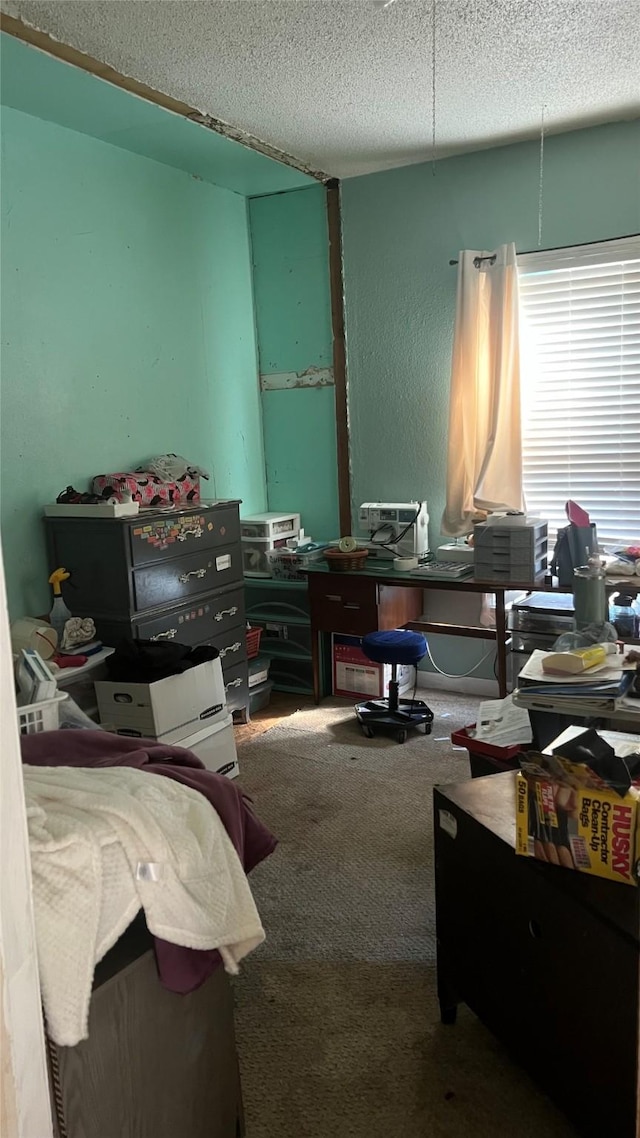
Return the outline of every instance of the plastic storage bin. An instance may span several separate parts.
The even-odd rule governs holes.
[[[57,730],[59,726],[59,713],[60,703],[68,698],[68,692],[58,692],[55,696],[49,699],[35,702],[17,708],[18,713],[19,729],[21,735]]]
[[[269,563],[272,577],[277,580],[288,581],[306,581],[306,570],[312,565],[322,559],[326,545],[305,553],[299,552],[285,548],[281,549],[274,549],[267,552],[267,559]]]
[[[273,540],[280,537],[291,538],[298,535],[300,528],[300,513],[280,514],[273,512],[266,512],[246,517],[241,517],[240,521],[242,538]]]
[[[271,577],[271,565],[267,555],[272,550],[286,547],[286,538],[274,540],[267,538],[242,538],[241,542],[242,552],[243,572],[248,577]]]
[[[271,656],[282,655],[293,657],[298,656],[311,657],[311,625],[299,623],[272,621],[258,622],[262,630],[261,647],[263,654]]]
[[[250,707],[250,714],[253,715],[268,706],[270,701],[273,687],[273,681],[267,680],[261,684],[250,689],[249,695]]]
[[[466,748],[468,752],[472,778],[499,773],[506,771],[519,769],[520,764],[517,756],[528,748],[526,746],[518,745],[503,747],[493,745],[483,740],[476,739],[468,733],[475,729],[476,724],[471,724],[452,733],[451,740],[454,746]]]
[[[249,674],[249,689],[257,687],[265,682],[269,679],[270,658],[263,655],[258,655],[250,661],[248,670]]]
[[[253,659],[259,655],[260,642],[263,630],[261,626],[249,626],[246,630],[246,641],[247,659]]]
[[[248,577],[245,582],[245,599],[247,619],[272,620],[278,621],[299,620],[310,623],[308,590],[306,582],[286,582]]]

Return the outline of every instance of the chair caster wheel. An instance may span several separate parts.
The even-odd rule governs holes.
[[[397,739],[398,743],[402,744],[406,742],[407,738],[407,731],[403,729],[398,732]]]
[[[369,739],[373,738],[374,732],[372,728],[368,725],[362,724],[362,731],[365,737]]]

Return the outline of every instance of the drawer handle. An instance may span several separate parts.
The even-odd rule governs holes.
[[[179,583],[187,583],[191,577],[195,577],[199,579],[206,577],[207,569],[205,568],[201,568],[194,571],[182,574],[178,577]]]
[[[155,636],[150,637],[150,640],[157,641],[163,639],[172,639],[176,636],[178,632],[177,628],[172,628],[168,630],[155,635]]]
[[[345,603],[343,607],[346,610],[360,610],[361,607],[360,604],[354,603]]]
[[[227,653],[233,652],[237,652],[242,646],[240,642],[234,642],[233,644],[226,647],[220,650],[219,654],[221,658],[225,657]]]
[[[233,616],[239,611],[237,606],[232,606],[231,608],[217,612],[214,617],[215,620],[219,622],[226,616]]]
[[[326,600],[341,603],[342,599],[341,595],[327,594],[326,596]]]
[[[238,678],[226,684],[225,685],[225,691],[227,691],[231,688],[236,688],[242,685],[242,678]]]

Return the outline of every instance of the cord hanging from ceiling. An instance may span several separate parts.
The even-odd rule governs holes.
[[[432,173],[435,178],[436,172],[436,48],[437,44],[436,33],[437,5],[437,0],[432,0],[432,61],[431,59],[432,95]]]
[[[538,248],[542,247],[543,221],[543,201],[544,179],[544,151],[545,129],[545,106],[543,103],[541,117],[540,146],[539,169],[538,219]]]

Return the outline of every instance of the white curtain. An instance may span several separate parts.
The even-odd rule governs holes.
[[[518,283],[515,244],[500,246],[494,253],[465,250],[459,256],[456,315],[451,375],[446,500],[441,527],[443,534],[458,536],[469,533],[483,512],[501,509],[523,509],[518,310]]]

